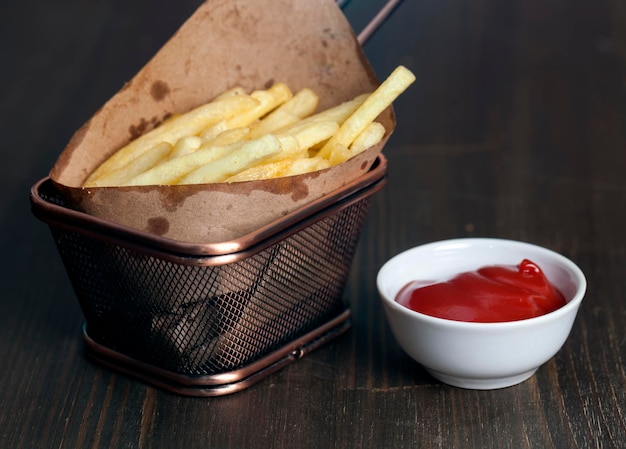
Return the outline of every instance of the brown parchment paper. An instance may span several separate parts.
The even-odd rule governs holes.
[[[81,188],[82,184],[89,174],[115,151],[141,134],[153,128],[170,115],[186,111],[208,101],[228,88],[241,86],[249,90],[267,88],[275,82],[285,82],[294,92],[306,86],[320,95],[319,111],[375,89],[378,82],[351,27],[333,0],[206,0],[144,67],[86,123],[75,133],[50,172],[51,179],[75,208],[109,221],[180,241],[194,243],[213,243],[231,240],[247,234],[348,183],[367,171],[386,142],[395,126],[393,111],[390,107],[378,119],[388,130],[383,142],[343,164],[318,172],[275,180],[197,185]]]

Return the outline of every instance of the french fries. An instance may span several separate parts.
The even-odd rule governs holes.
[[[349,147],[354,141],[381,112],[385,109],[411,84],[415,81],[415,75],[403,66],[399,66],[392,73],[342,124],[340,129],[322,148],[319,155],[328,159],[332,159],[332,153],[335,146],[342,147]]]
[[[298,92],[291,98],[266,116],[252,127],[250,137],[252,138],[271,133],[297,123],[302,119],[313,114],[318,104],[319,99],[316,93],[309,89],[305,88]]]
[[[119,168],[104,173],[99,177],[92,181],[92,186],[123,185],[133,178],[149,170],[160,162],[168,158],[174,150],[170,144],[165,142],[156,145],[148,151],[144,152],[127,164]],[[179,147],[189,147],[183,143]]]
[[[276,83],[269,88],[248,93],[241,87],[235,87],[224,92],[211,101],[185,113],[174,115],[157,127],[124,146],[94,170],[84,183],[84,187],[194,184],[259,180],[295,175],[324,169],[343,162],[375,145],[383,139],[387,131],[375,120],[397,97],[413,83],[415,76],[403,66],[399,66],[372,93],[366,93],[323,111],[315,112],[320,98],[310,89],[302,89],[294,94],[285,83]]]
[[[158,127],[134,140],[116,152],[92,173],[86,183],[87,186],[93,181],[106,173],[123,167],[139,156],[162,142],[166,142],[173,146],[181,137],[197,134],[209,126],[217,123],[222,120],[229,118],[258,105],[258,100],[246,95],[234,95],[213,102],[207,103],[184,114],[179,115],[163,123]]]
[[[202,165],[192,170],[179,180],[178,184],[197,184],[221,182],[225,179],[250,167],[257,163],[267,160],[271,156],[280,153],[282,150],[281,142],[274,136],[269,134],[258,139],[246,141],[237,149],[216,160],[212,163]]]

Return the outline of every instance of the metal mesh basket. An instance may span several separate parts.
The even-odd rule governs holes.
[[[345,331],[349,325],[349,307],[342,295],[362,225],[368,209],[370,196],[385,184],[386,161],[381,155],[370,172],[347,186],[266,227],[262,233],[256,233],[225,245],[188,245],[119,226],[68,208],[48,178],[36,183],[31,192],[32,212],[49,226],[86,320],[83,334],[87,355],[105,365],[171,391],[190,396],[212,396],[241,390]],[[228,253],[219,248],[241,248],[236,253]]]

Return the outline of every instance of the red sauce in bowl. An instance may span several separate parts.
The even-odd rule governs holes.
[[[514,321],[536,317],[553,311],[566,304],[564,296],[545,276],[539,266],[530,260],[524,259],[518,266],[498,265],[483,267],[475,271],[462,273],[446,281],[426,284],[417,280],[408,284],[397,294],[397,302],[415,311],[432,316],[456,321],[477,322],[499,322]]]

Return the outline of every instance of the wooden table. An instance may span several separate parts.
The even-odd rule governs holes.
[[[387,187],[374,196],[345,294],[352,306],[352,329],[345,335],[250,388],[232,395],[210,399],[187,398],[158,390],[87,361],[79,335],[83,317],[47,227],[30,214],[28,189],[49,170],[72,133],[132,76],[198,6],[199,1],[82,1],[49,2],[28,0],[0,5],[2,70],[0,190],[2,194],[1,249],[6,258],[0,276],[3,293],[0,300],[0,446],[8,448],[278,448],[411,447],[466,448],[595,448],[626,447],[626,176],[626,7],[616,0],[581,3],[566,1],[405,1],[365,46],[366,54],[380,78],[402,63],[412,69],[419,79],[396,103],[397,129],[385,150],[389,163]],[[514,387],[491,391],[464,390],[438,383],[398,348],[383,317],[375,285],[376,270],[392,255],[420,243],[474,235],[524,240],[559,251],[577,263],[588,277],[588,291],[570,336],[562,350],[529,380]],[[345,14],[357,30],[363,27],[384,1],[353,1],[345,5]]]

